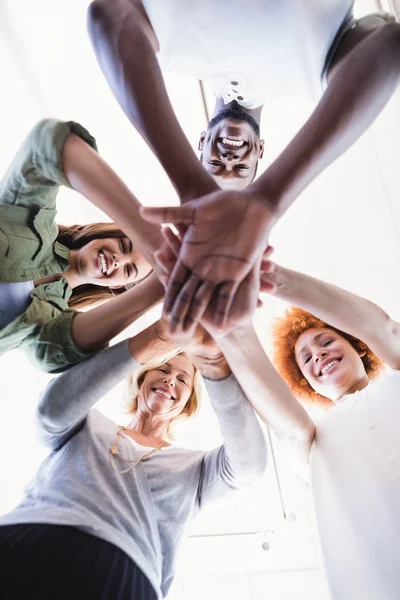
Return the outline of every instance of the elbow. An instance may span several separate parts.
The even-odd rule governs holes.
[[[391,368],[396,370],[400,370],[400,323],[395,321],[386,314],[387,318],[385,330],[385,338],[387,346],[390,349],[387,354],[384,358],[384,362]]]
[[[392,22],[388,22],[383,25],[376,34],[381,39],[382,49],[386,48],[390,52],[390,56],[397,62],[398,62],[400,51],[400,24],[393,21]]]
[[[113,15],[118,9],[119,0],[115,0],[111,1],[107,0],[94,0],[89,6],[87,14],[87,25],[88,31],[94,45],[95,45],[97,38],[101,31],[112,23]]]
[[[249,469],[247,464],[247,467],[244,471],[239,487],[246,487],[254,484],[258,480],[264,476],[266,472],[269,465],[269,456],[266,442],[264,436],[260,443],[258,453],[258,461],[252,465],[253,466]]]
[[[40,441],[44,442],[55,421],[57,416],[55,407],[49,396],[49,391],[52,390],[53,384],[55,380],[52,380],[48,385],[46,389],[41,393],[36,410],[35,417],[37,436]]]

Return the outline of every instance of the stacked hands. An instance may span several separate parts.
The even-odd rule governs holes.
[[[182,207],[141,208],[141,213],[146,220],[158,224],[174,224],[177,234],[168,226],[162,229],[163,242],[159,251],[155,253],[157,275],[166,289],[163,314],[167,321],[169,334],[187,343],[193,335],[200,321],[213,337],[224,335],[234,328],[250,321],[256,307],[262,304],[259,295],[260,291],[273,292],[274,287],[272,275],[268,278],[267,274],[274,270],[274,265],[268,259],[273,250],[268,244],[268,235],[276,219],[267,208],[252,195],[245,192],[227,192],[219,191],[187,202]]]

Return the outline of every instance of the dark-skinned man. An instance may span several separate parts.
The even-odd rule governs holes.
[[[152,149],[173,183],[181,202],[181,207],[143,209],[143,216],[155,223],[172,222],[179,225],[182,236],[180,247],[169,239],[178,254],[175,266],[169,278],[164,307],[165,314],[170,317],[170,330],[183,321],[188,335],[207,309],[212,308],[215,324],[225,330],[248,318],[257,306],[260,266],[271,228],[307,185],[350,146],[371,124],[396,89],[400,73],[400,26],[385,14],[370,15],[357,21],[352,16],[352,0],[256,0],[251,2],[211,0],[95,0],[89,7],[89,29],[97,57],[111,87],[125,112]],[[315,97],[319,86],[321,98],[312,115],[286,148],[258,179],[253,181],[257,163],[263,149],[258,130],[263,102],[272,97],[292,96],[295,103],[301,94]],[[179,125],[168,98],[161,70],[190,75],[207,81],[216,96],[216,108],[210,125],[200,138],[201,162],[196,156]],[[327,84],[323,96],[321,81]]]

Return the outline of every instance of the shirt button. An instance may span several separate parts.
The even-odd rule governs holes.
[[[46,285],[44,289],[46,290],[44,291],[50,291],[51,287],[50,285]]]
[[[237,99],[242,101],[243,99],[244,101],[244,97],[242,96],[237,96]]]
[[[231,81],[230,83],[232,84],[230,85],[237,86],[239,82],[237,81]]]

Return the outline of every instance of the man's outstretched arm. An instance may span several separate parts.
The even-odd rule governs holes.
[[[279,218],[313,179],[352,145],[373,122],[393,94],[399,82],[400,74],[400,25],[396,23],[384,23],[373,32],[369,29],[361,30],[362,23],[346,34],[346,54],[331,71],[328,88],[313,114],[283,152],[258,180],[248,188],[248,192],[255,196]],[[365,37],[360,41],[364,32]]]
[[[193,200],[184,207],[166,210],[154,208],[147,209],[141,214],[154,223],[184,221],[190,232],[184,239],[176,268],[172,274],[166,297],[168,311],[175,321],[179,321],[179,291],[185,282],[187,268],[193,271],[197,277],[212,284],[221,298],[218,321],[222,328],[226,325],[237,287],[255,266],[257,253],[266,247],[270,228],[311,181],[355,142],[370,125],[390,98],[397,87],[400,75],[400,24],[384,22],[373,31],[360,25],[346,35],[339,50],[341,54],[331,70],[328,89],[313,114],[288,146],[262,176],[245,190],[236,194],[221,190],[207,197]],[[185,292],[184,302],[191,305],[187,316],[196,320],[197,314],[193,307],[194,293]],[[345,40],[347,45],[345,56],[342,50]],[[255,306],[254,302],[247,302],[247,306]],[[227,231],[222,235],[222,227]]]
[[[219,188],[211,176],[205,171],[184,134],[176,118],[167,94],[162,75],[155,55],[158,49],[158,41],[144,11],[142,4],[136,0],[96,0],[89,6],[88,17],[88,29],[96,55],[105,76],[112,90],[124,111],[158,158],[175,188],[182,202],[212,192]]]

